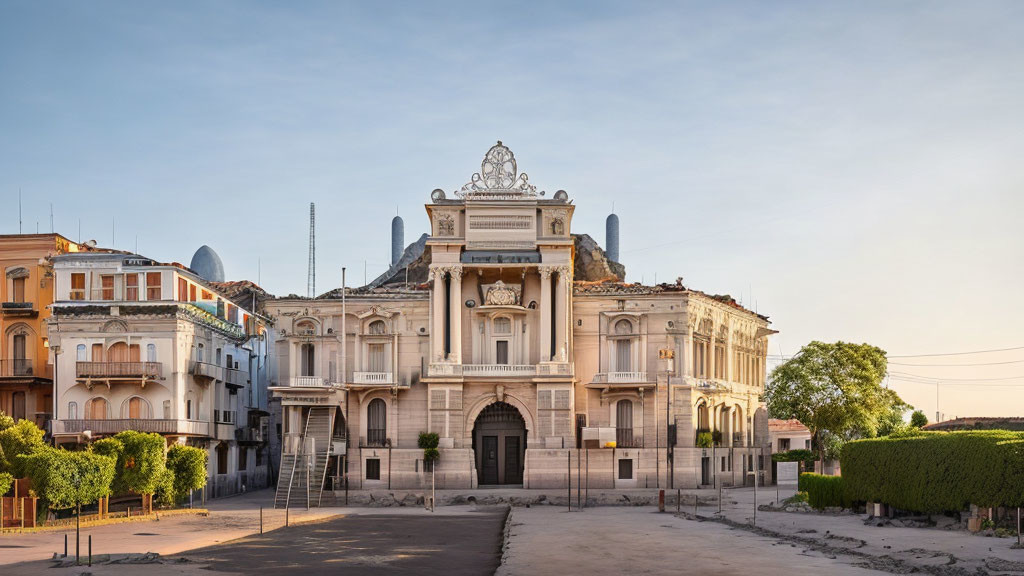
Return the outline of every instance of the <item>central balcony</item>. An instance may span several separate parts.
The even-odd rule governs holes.
[[[80,434],[88,430],[95,435],[110,435],[129,430],[142,432],[175,435],[200,436],[210,436],[210,423],[195,420],[157,419],[81,419],[63,420],[54,421],[54,435],[69,435]]]
[[[330,388],[331,384],[323,378],[311,376],[296,376],[290,378],[287,382],[287,387],[302,388]]]
[[[547,376],[571,376],[573,372],[571,363],[544,363],[536,365],[500,364],[465,364],[443,363],[431,363],[428,368],[428,375],[442,377],[448,376],[455,377],[524,377]]]
[[[594,376],[593,382],[596,384],[618,384],[641,383],[648,383],[647,372],[626,371],[628,372],[611,372],[599,373]]]
[[[394,374],[391,372],[354,372],[352,382],[357,385],[390,385],[394,384]]]
[[[84,379],[118,380],[153,379],[162,379],[162,364],[158,362],[76,362],[76,377]]]

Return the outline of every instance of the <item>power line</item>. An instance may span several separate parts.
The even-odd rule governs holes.
[[[940,353],[912,355],[887,355],[887,358],[919,358],[932,357],[955,356],[1012,351],[1020,350],[1024,350],[1024,346],[1007,348],[982,350],[966,352]],[[774,358],[789,359],[797,355],[773,355],[769,354],[768,357]],[[919,365],[925,366],[923,363]],[[962,364],[966,366],[969,364]]]
[[[1018,380],[1024,380],[1024,375],[1006,377],[992,378],[956,378],[932,377],[901,372],[890,372],[889,374],[894,377],[904,377],[915,378],[925,382],[984,382],[997,381]]]
[[[1024,363],[1024,360],[1013,360],[1009,361],[980,363],[952,364],[918,364],[894,362],[890,362],[887,364],[892,365],[910,367],[966,367],[987,366],[1011,364]]]

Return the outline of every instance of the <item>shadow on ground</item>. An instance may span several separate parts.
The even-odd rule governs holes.
[[[170,563],[184,558],[190,563],[207,565],[210,571],[253,574],[298,575],[338,574],[355,575],[468,575],[493,574],[499,565],[506,507],[484,507],[464,515],[450,516],[364,515],[341,517],[295,526],[237,540],[221,545],[198,549],[167,558]]]

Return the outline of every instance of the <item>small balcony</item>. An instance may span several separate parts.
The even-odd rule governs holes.
[[[158,419],[75,419],[73,420],[60,420],[54,421],[54,435],[69,435],[80,434],[88,430],[95,435],[110,435],[129,430],[152,433],[175,435],[198,436],[210,436],[210,423],[192,420]]]
[[[307,376],[295,376],[286,381],[286,386],[296,388],[330,388],[331,386],[330,382],[321,377]]]
[[[394,374],[391,372],[354,372],[352,382],[357,385],[390,385],[394,384]]]
[[[642,436],[634,436],[632,428],[616,428],[616,448],[643,448],[643,440]]]
[[[376,447],[380,448],[390,446],[390,440],[387,436],[385,429],[368,429],[366,438],[363,439],[362,446],[365,447]]]
[[[162,364],[158,362],[76,362],[76,376],[81,379],[118,380],[133,380],[162,379]]]
[[[0,360],[0,377],[12,377],[17,378],[32,377],[36,376],[49,378],[49,370],[44,370],[47,373],[39,374],[34,365],[34,361],[30,359],[8,359],[6,360]]]
[[[614,372],[597,373],[592,381],[596,384],[634,384],[649,383],[646,372],[632,371],[618,371]]]
[[[261,430],[257,427],[248,427],[244,428],[236,428],[234,432],[236,441],[245,444],[256,444],[264,442],[264,438]]]
[[[34,302],[2,302],[0,305],[0,314],[6,317],[32,317],[38,314]]]
[[[198,378],[210,381],[223,379],[223,368],[215,364],[199,361],[193,361],[190,366],[189,373]]]
[[[495,364],[465,364],[443,363],[431,363],[428,372],[430,376],[499,377],[531,377],[537,375],[537,367],[533,365]]]
[[[226,368],[224,371],[225,375],[224,380],[226,385],[230,387],[241,388],[245,386],[248,380],[248,372],[234,369]]]

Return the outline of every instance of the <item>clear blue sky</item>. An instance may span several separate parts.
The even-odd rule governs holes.
[[[684,281],[701,290],[732,294],[776,321],[772,353],[792,354],[810,339],[868,341],[899,355],[1022,346],[1024,129],[1024,2],[913,2],[495,3],[20,2],[5,0],[0,12],[0,233],[17,232],[17,190],[23,189],[25,231],[48,230],[52,201],[57,231],[69,236],[110,244],[113,219],[117,246],[153,257],[184,262],[204,242],[220,252],[230,279],[257,278],[273,293],[305,292],[308,202],[318,203],[318,291],[338,285],[343,264],[361,281],[364,259],[371,279],[387,265],[389,221],[396,209],[405,217],[408,242],[427,229],[422,205],[436,186],[452,191],[466,182],[490,144],[503,139],[540,189],[566,189],[578,206],[573,229],[603,241],[603,221],[613,204],[622,221],[622,257],[632,280]],[[961,386],[943,392],[943,411],[960,414],[1021,413],[1024,388]],[[913,372],[952,378],[1024,376],[1024,363]],[[905,398],[934,414],[934,386],[892,382]],[[1024,350],[1006,354],[934,359],[939,363],[1024,360]]]

